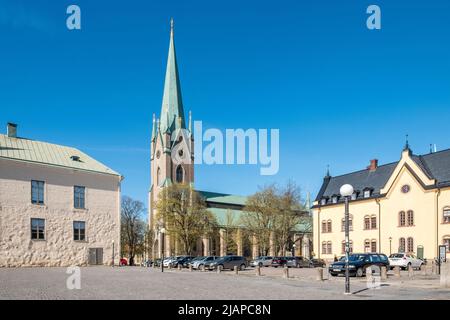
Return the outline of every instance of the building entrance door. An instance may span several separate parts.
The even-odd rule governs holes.
[[[89,262],[88,260],[89,265],[103,265],[103,248],[90,248],[89,251]]]

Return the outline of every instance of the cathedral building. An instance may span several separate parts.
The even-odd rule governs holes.
[[[149,215],[148,219],[150,228],[155,232],[156,237],[152,250],[152,255],[159,258],[162,253],[162,239],[164,235],[164,256],[180,255],[179,247],[174,238],[167,234],[159,233],[155,219],[156,211],[154,206],[160,192],[166,187],[174,183],[180,183],[194,185],[194,136],[192,130],[192,116],[190,111],[187,122],[183,105],[174,39],[174,27],[172,19],[171,24],[169,48],[161,111],[158,120],[154,114],[151,141],[151,185],[149,195]],[[219,230],[215,236],[198,239],[195,251],[197,255],[213,255],[222,256],[228,254],[234,254],[252,257],[259,255],[259,248],[252,239],[239,224],[239,217],[242,213],[246,202],[246,197],[242,196],[196,190],[204,199],[208,209],[215,217],[219,225]],[[296,245],[296,254],[300,255],[304,251],[309,252],[309,239],[306,235],[309,231],[300,228],[297,233],[292,236]],[[301,245],[302,239],[308,246],[305,251],[306,245]],[[231,230],[230,225],[230,219],[234,222]],[[271,255],[276,254],[272,248]],[[229,234],[233,230],[231,240]]]

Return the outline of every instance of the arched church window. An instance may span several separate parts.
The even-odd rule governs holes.
[[[179,183],[183,183],[184,179],[184,171],[182,166],[180,165],[179,165],[176,170],[176,182]]]
[[[161,171],[159,167],[157,169],[157,185],[159,186],[161,182]]]

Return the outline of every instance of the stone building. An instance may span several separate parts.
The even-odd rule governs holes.
[[[120,243],[120,197],[121,175],[80,151],[74,148],[22,138],[17,135],[17,126],[9,123],[7,136],[0,134],[0,267],[29,266],[63,266],[97,264],[112,264],[113,257],[118,263]]]
[[[355,191],[351,198],[349,206],[350,220],[350,247],[352,252],[377,252],[387,254],[402,252],[411,253],[427,259],[432,259],[438,256],[438,246],[447,245],[447,257],[450,257],[450,149],[422,155],[413,154],[407,142],[399,161],[383,165],[378,165],[378,160],[372,160],[366,169],[333,177],[327,173],[313,206],[314,228],[314,251],[317,257],[331,260],[335,256],[344,255],[344,201],[339,194],[340,187],[344,184],[351,184]]]
[[[192,130],[192,116],[190,111],[187,123],[185,118],[175,49],[173,21],[171,21],[170,40],[161,111],[159,119],[153,114],[153,125],[151,141],[151,185],[149,195],[149,226],[155,231],[156,239],[152,249],[152,256],[160,257],[162,253],[162,234],[157,233],[155,218],[156,210],[153,206],[162,190],[173,183],[194,184],[194,138]],[[205,191],[198,191],[203,197],[209,210],[215,217],[220,226],[214,236],[198,239],[195,251],[197,255],[218,255],[234,254],[252,257],[259,255],[260,250],[253,239],[238,222],[246,201],[246,197]],[[299,225],[292,235],[292,244],[296,243],[295,250],[296,255],[309,255],[310,247],[309,236],[311,232],[306,225]],[[166,233],[164,243],[164,256],[180,255],[179,246],[171,236]],[[270,255],[277,255],[272,245]]]

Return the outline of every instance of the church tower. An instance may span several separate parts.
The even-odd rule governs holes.
[[[186,127],[176,55],[174,40],[174,22],[171,18],[170,29],[170,40],[165,79],[161,110],[159,120],[153,113],[153,124],[151,140],[150,166],[151,172],[151,185],[149,195],[149,227],[156,231],[159,222],[154,219],[156,213],[155,204],[162,189],[174,183],[181,183],[193,185],[194,179],[194,143],[192,131],[192,123],[191,112],[189,112],[188,127]],[[171,254],[170,239],[166,239],[165,247],[168,254]]]

